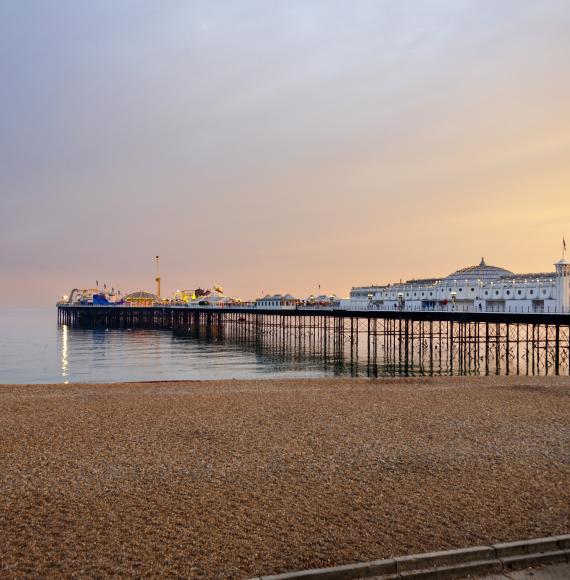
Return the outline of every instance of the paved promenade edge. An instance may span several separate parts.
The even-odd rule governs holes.
[[[540,565],[559,563],[570,563],[570,534],[556,536],[454,550],[411,555],[362,563],[349,564],[333,567],[283,573],[281,574],[259,576],[251,580],[346,580],[362,578],[378,578],[383,580],[398,579],[432,579],[457,578],[505,572]]]

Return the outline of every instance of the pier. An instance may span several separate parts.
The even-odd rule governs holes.
[[[58,305],[58,323],[77,328],[148,329],[172,331],[179,335],[199,339],[232,341],[261,353],[286,355],[293,354],[312,357],[316,360],[337,361],[365,369],[368,377],[386,373],[396,375],[467,374],[570,375],[570,316],[565,314],[408,311],[347,310],[337,309],[265,309],[254,307],[210,307],[190,308],[182,306],[124,306]]]

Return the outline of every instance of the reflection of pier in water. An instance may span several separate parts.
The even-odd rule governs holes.
[[[217,339],[255,353],[267,361],[314,362],[315,369],[329,368],[339,373],[367,376],[389,375],[472,374],[510,374],[533,375],[570,373],[570,315],[415,312],[395,312],[320,310],[201,309],[178,307],[82,307],[64,306],[59,308],[59,320],[68,324],[89,327],[104,326],[110,328],[156,328],[173,330],[178,334],[203,339]]]
[[[289,370],[324,372],[337,375],[350,375],[355,376],[368,374],[362,360],[347,358],[341,349],[328,347],[318,341],[316,334],[300,334],[295,338],[293,333],[275,335],[266,327],[256,334],[245,333],[241,332],[233,333],[225,327],[213,326],[208,334],[206,327],[202,326],[197,329],[178,329],[174,331],[175,338],[182,338],[187,340],[221,344],[226,348],[231,348],[253,355],[262,368],[266,368],[269,374],[282,368]]]

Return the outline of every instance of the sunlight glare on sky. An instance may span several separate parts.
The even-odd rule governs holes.
[[[346,295],[352,285],[444,275],[480,260],[518,272],[550,270],[560,255],[561,236],[570,237],[570,3],[566,0],[541,0],[316,1],[56,0],[5,0],[0,3],[0,162],[0,266],[2,303],[49,305],[74,287],[90,287],[97,279],[124,291],[154,288],[154,255],[160,254],[164,293],[221,283],[230,295],[253,299],[263,293],[290,292],[301,298],[319,290]]]

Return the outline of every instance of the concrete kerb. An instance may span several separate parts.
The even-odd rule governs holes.
[[[492,547],[479,546],[470,548],[421,554],[399,557],[395,558],[398,573],[413,571],[420,569],[444,567],[449,567],[455,565],[478,561],[495,560],[495,553]]]
[[[419,554],[327,568],[316,569],[259,577],[251,580],[348,580],[373,577],[380,578],[384,580],[413,578],[418,580],[454,578],[493,573],[552,563],[570,562],[570,534],[557,536],[455,550]]]

